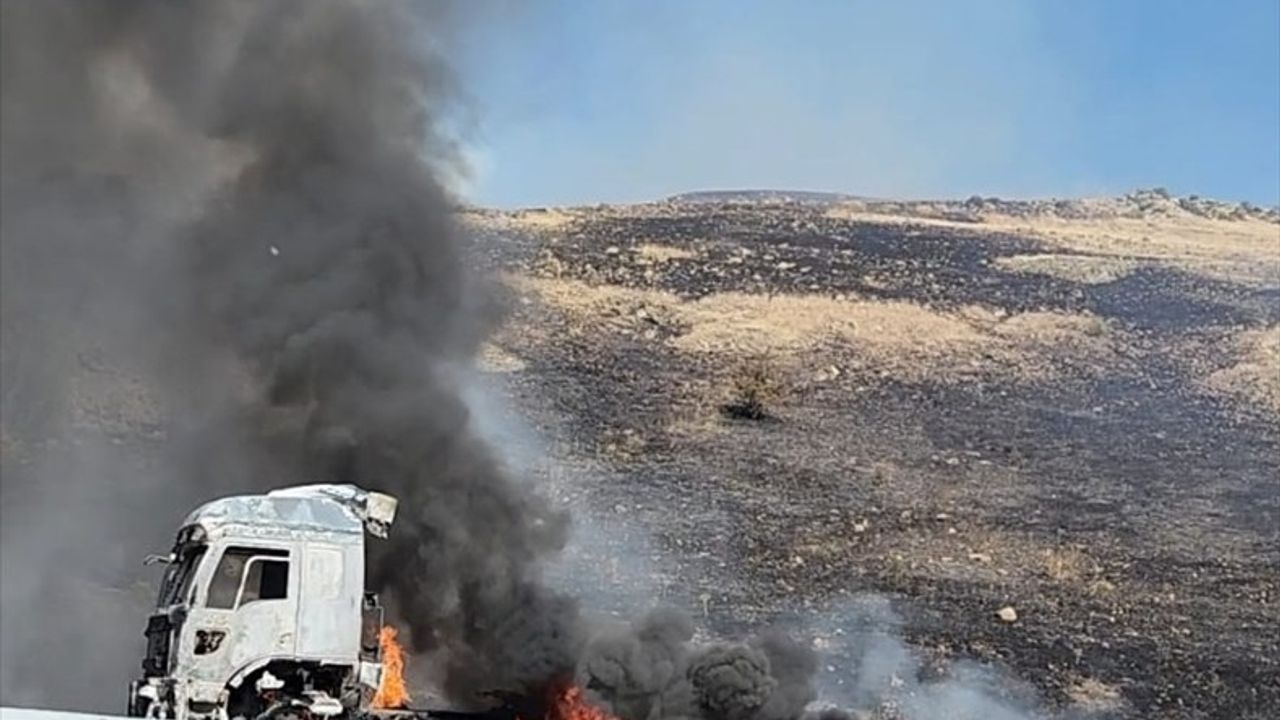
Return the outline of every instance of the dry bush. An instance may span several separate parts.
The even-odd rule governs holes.
[[[1049,579],[1057,583],[1079,583],[1093,574],[1093,564],[1085,554],[1076,548],[1064,547],[1043,550],[1044,570]]]
[[[720,407],[722,414],[732,418],[758,421],[773,418],[771,410],[784,394],[785,386],[777,366],[766,356],[755,356],[741,363],[728,378],[730,389],[729,399]]]

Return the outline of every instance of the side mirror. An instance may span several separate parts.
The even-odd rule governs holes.
[[[365,495],[364,517],[367,530],[374,536],[385,539],[394,520],[398,504],[398,500],[392,496],[382,493],[370,492]]]
[[[163,564],[167,565],[173,563],[176,559],[175,554],[171,553],[166,555],[152,554],[147,555],[143,563],[144,566],[148,566],[156,564]]]

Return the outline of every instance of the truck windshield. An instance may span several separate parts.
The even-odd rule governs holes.
[[[186,544],[176,549],[177,559],[169,566],[162,584],[158,604],[159,608],[168,607],[182,602],[186,599],[201,559],[205,553],[207,547],[202,544]]]

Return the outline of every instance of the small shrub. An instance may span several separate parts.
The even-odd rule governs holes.
[[[766,358],[758,357],[742,363],[733,373],[730,378],[730,398],[720,409],[722,414],[730,418],[759,421],[773,418],[771,407],[781,398],[783,387],[776,366]]]

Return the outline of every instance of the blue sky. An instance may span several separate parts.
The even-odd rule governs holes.
[[[504,207],[644,200],[700,188],[778,188],[840,191],[873,196],[964,197],[975,194],[1009,197],[1115,194],[1139,187],[1165,186],[1177,193],[1280,204],[1280,3],[1275,0],[1062,0],[870,1],[567,0],[493,6],[461,36],[452,56],[476,117],[467,141],[475,172],[468,193],[476,202]]]

